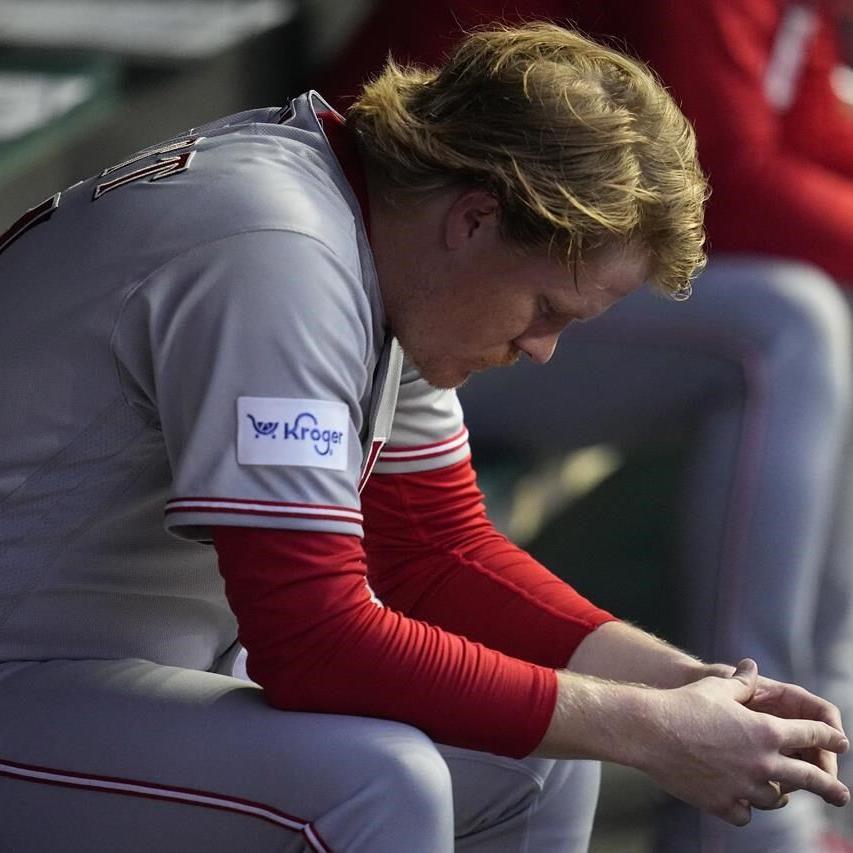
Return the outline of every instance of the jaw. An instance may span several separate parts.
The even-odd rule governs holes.
[[[433,387],[443,389],[457,388],[465,384],[472,374],[486,371],[494,368],[511,366],[519,360],[520,354],[517,350],[497,355],[493,358],[482,358],[454,359],[444,354],[434,357],[416,351],[410,354],[402,340],[401,345],[409,358],[425,380]]]
[[[472,371],[461,366],[459,362],[449,357],[445,354],[433,355],[416,346],[407,349],[405,340],[401,338],[400,343],[403,350],[409,360],[417,369],[423,379],[434,388],[447,389],[458,387],[466,382]]]
[[[413,362],[426,382],[434,388],[443,389],[450,389],[459,387],[467,381],[472,371],[466,371],[450,363],[437,364],[428,362],[422,365],[413,359]]]

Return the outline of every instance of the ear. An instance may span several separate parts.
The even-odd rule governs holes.
[[[458,250],[470,245],[471,241],[494,237],[499,231],[499,204],[494,195],[482,189],[466,189],[458,195],[447,210],[445,221],[445,239],[447,247],[452,250]]]

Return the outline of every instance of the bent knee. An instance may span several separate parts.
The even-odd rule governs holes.
[[[764,258],[724,258],[709,266],[708,274],[719,280],[725,279],[749,296],[751,307],[750,313],[763,327],[787,335],[799,336],[812,343],[827,342],[830,346],[850,348],[850,313],[847,301],[836,281],[818,267],[799,261]]]
[[[767,258],[732,258],[724,256],[708,266],[709,290],[721,288],[731,331],[736,337],[749,340],[749,346],[767,370],[772,373],[775,388],[785,383],[810,390],[817,402],[823,400],[829,409],[844,411],[848,408],[851,382],[851,326],[850,307],[837,283],[819,268],[802,262]]]
[[[452,813],[452,782],[449,768],[433,742],[419,730],[398,723],[396,734],[375,745],[374,753],[371,757],[373,773],[371,782],[383,796],[406,804],[406,808],[415,808],[428,819],[430,815],[439,817]]]

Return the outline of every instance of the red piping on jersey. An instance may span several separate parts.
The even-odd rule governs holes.
[[[101,792],[172,802],[232,812],[266,821],[279,827],[302,834],[312,849],[318,853],[332,853],[332,849],[321,837],[312,823],[290,815],[271,806],[242,798],[176,786],[169,786],[151,782],[41,767],[0,759],[0,775],[26,782],[73,788],[84,788],[90,791]]]
[[[188,507],[175,507],[164,510],[166,515],[178,513],[193,513],[198,512],[231,515],[288,518],[296,518],[308,521],[331,521],[357,525],[361,524],[360,520],[349,516],[312,514],[269,510],[258,510],[227,508],[214,505],[199,505]]]
[[[405,452],[410,452],[436,448],[449,443],[454,442],[464,436],[467,440],[468,434],[467,428],[463,426],[459,431],[448,438],[439,441],[421,445],[386,445],[384,452],[394,451]]]
[[[431,445],[426,445],[419,447],[405,447],[397,446],[393,448],[385,447],[382,452],[380,460],[384,463],[405,462],[432,459],[454,453],[466,446],[468,439],[467,429],[463,431],[454,438]]]
[[[358,487],[358,492],[361,493],[373,470],[384,446],[384,439],[374,439],[372,443],[370,451],[359,480]]]
[[[423,460],[432,460],[436,458],[448,455],[457,451],[465,446],[466,441],[461,441],[457,446],[449,447],[430,453],[418,453],[406,454],[405,452],[399,451],[389,454],[382,453],[381,463],[399,463]]]
[[[222,502],[253,505],[264,505],[274,507],[278,506],[291,508],[322,509],[345,513],[361,515],[358,509],[337,505],[333,505],[293,502],[284,502],[255,499],[247,499],[223,497],[200,496],[172,498],[169,502],[171,504],[184,501],[201,502]]]
[[[338,521],[358,525],[362,524],[363,516],[357,509],[328,505],[276,502],[260,500],[256,501],[241,499],[197,497],[199,498],[176,498],[169,501],[164,512],[166,516],[176,513],[187,513],[208,512],[255,516],[269,516],[321,521]]]
[[[355,141],[353,132],[348,129],[344,120],[338,113],[331,111],[322,111],[317,114],[330,145],[358,201],[368,238],[370,241],[370,214],[368,188],[363,165]]]

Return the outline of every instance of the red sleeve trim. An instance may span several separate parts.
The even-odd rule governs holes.
[[[359,715],[396,720],[417,726],[439,742],[518,757],[526,756],[538,746],[551,719],[558,689],[553,670],[522,661],[377,604],[367,583],[365,554],[357,537],[337,534],[218,526],[212,531],[228,600],[238,620],[240,639],[248,651],[248,674],[262,686],[270,703],[281,709]]]
[[[439,447],[449,443],[454,443],[460,440],[467,439],[469,434],[467,428],[463,426],[460,430],[448,438],[438,441],[426,444],[409,446],[399,445],[388,445],[386,449],[395,451],[408,452],[427,450]]]
[[[358,490],[360,494],[371,475],[380,455],[385,442],[384,439],[373,439],[368,456],[359,479]]]
[[[468,440],[468,431],[464,428],[449,439],[425,445],[407,447],[386,445],[383,449],[380,457],[382,462],[407,462],[433,458],[451,453],[465,446]]]

